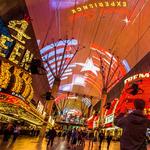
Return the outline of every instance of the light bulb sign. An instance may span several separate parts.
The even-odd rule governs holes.
[[[26,5],[24,0],[19,0],[11,1],[11,3],[5,0],[1,0],[1,5],[5,11],[0,11],[0,86],[1,92],[10,94],[23,100],[25,100],[29,102],[33,98],[34,92],[32,85],[32,78],[29,72],[28,72],[30,69],[30,65],[34,56],[33,52],[34,53],[37,49],[38,51],[38,46],[36,40],[31,22],[31,18],[29,17]],[[38,55],[36,52],[35,54]]]
[[[131,76],[128,78],[124,80],[124,84],[137,80],[142,80],[143,79],[150,78],[150,72],[146,73],[141,73]]]
[[[0,86],[1,90],[6,92],[12,95],[20,98],[24,100],[30,101],[33,97],[34,92],[33,91],[32,82],[32,78],[30,74],[24,71],[20,68],[18,68],[14,66],[9,63],[2,61],[1,60],[0,69]]]
[[[112,114],[108,116],[105,118],[105,124],[112,123],[114,120],[114,114]]]
[[[26,47],[26,42],[32,38],[25,33],[28,27],[29,23],[25,20],[24,19],[18,20],[12,20],[8,22],[8,27],[6,26],[5,25],[2,19],[0,19],[0,56],[9,60],[8,62],[2,61],[1,60],[0,69],[0,88],[1,88],[11,94],[24,100],[30,101],[33,97],[32,79],[30,74],[26,72],[23,69],[24,69],[28,71],[30,66],[31,65],[29,65],[33,58],[33,54]],[[23,68],[22,69],[13,65],[9,62],[11,62]],[[11,29],[11,34],[10,32]]]
[[[25,20],[24,19],[18,20],[12,20],[8,22],[8,26],[7,28],[0,17],[0,34],[1,32],[0,39],[0,56],[6,58],[10,61],[14,63],[15,64],[19,65],[25,69],[25,70],[29,70],[29,65],[31,62],[33,58],[33,54],[26,48],[26,42],[29,42],[27,41],[32,39],[31,38],[29,35],[27,35],[26,31],[29,25],[29,23]],[[10,32],[11,30],[11,34]]]
[[[113,8],[118,9],[127,8],[128,4],[129,3],[125,0],[101,0],[97,1],[93,2],[95,1],[93,1],[85,3],[86,4],[79,5],[72,9],[71,10],[72,13],[75,14],[83,12],[94,9],[98,8],[102,8],[113,9]]]

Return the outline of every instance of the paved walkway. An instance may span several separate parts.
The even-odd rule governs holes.
[[[26,138],[20,137],[22,138],[18,138],[15,143],[11,144],[11,140],[9,143],[4,143],[1,145],[0,146],[0,150],[71,150],[71,148],[69,148],[69,146],[66,141],[62,138],[56,138],[54,142],[54,145],[52,147],[48,146],[47,148],[47,143],[45,139],[43,141],[39,141],[39,139],[37,138]],[[89,141],[86,141],[85,143],[85,147],[83,148],[84,147],[79,147],[79,146],[75,149],[77,150],[99,150],[98,143],[99,142],[94,142],[93,144],[93,148],[89,148]],[[108,150],[120,150],[119,146],[120,146],[119,142],[112,142],[110,146],[110,149]],[[101,150],[107,150],[107,145],[105,141],[102,145],[102,146]],[[147,150],[150,150],[150,146],[149,149]]]

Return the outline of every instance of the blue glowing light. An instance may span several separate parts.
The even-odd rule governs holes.
[[[127,61],[127,60],[124,59],[122,62],[122,63],[125,67],[125,68],[128,73],[131,69]]]
[[[62,1],[58,0],[50,0],[49,2],[51,3],[49,3],[51,7],[57,9],[57,8],[62,9],[70,8],[75,6],[75,2],[76,4],[77,5],[83,3],[89,0],[60,0]]]

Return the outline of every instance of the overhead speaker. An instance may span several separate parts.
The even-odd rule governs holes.
[[[46,92],[46,100],[53,100],[54,98],[51,94],[51,92]]]
[[[44,75],[46,71],[45,70],[42,65],[42,63],[40,59],[36,59],[34,58],[30,64],[30,70],[32,74]],[[44,73],[40,73],[43,72],[44,71]]]

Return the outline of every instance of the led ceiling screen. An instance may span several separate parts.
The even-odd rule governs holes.
[[[67,75],[63,77],[61,83],[60,88],[70,90],[76,93],[83,93],[86,95],[90,95],[100,97],[102,89],[106,84],[109,91],[132,67],[134,67],[137,62],[141,60],[144,55],[148,52],[150,48],[149,41],[150,39],[149,28],[150,7],[150,0],[123,0],[119,1],[113,0],[109,1],[109,5],[106,1],[96,0],[71,0],[67,1],[63,0],[62,1],[46,0],[26,0],[31,17],[37,39],[41,41],[38,47],[41,49],[50,43],[53,38],[55,42],[60,38],[64,39],[66,35],[71,38],[72,36],[77,40],[80,45],[85,46],[85,49],[84,49],[78,53],[71,64],[76,66],[73,68],[67,68],[72,69],[72,73],[70,69],[70,72],[74,75]],[[53,82],[50,72],[48,76],[51,87]],[[80,80],[82,78],[84,80],[82,85],[77,85],[77,80]],[[88,67],[84,65],[88,63]],[[45,40],[45,35],[47,37]],[[74,79],[77,77],[79,79]],[[104,81],[104,77],[105,79],[105,84]],[[110,68],[111,63],[111,70]]]

